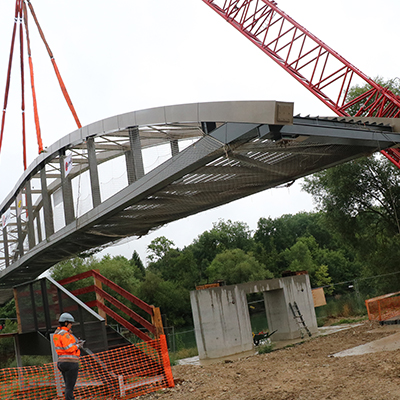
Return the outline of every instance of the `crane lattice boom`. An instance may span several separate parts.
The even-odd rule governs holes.
[[[350,107],[358,109],[354,116],[397,118],[400,116],[400,97],[375,82],[277,7],[277,2],[268,0],[202,0],[207,4],[303,85],[339,116],[349,116]],[[347,101],[349,91],[356,77],[360,78],[372,88],[351,101]],[[381,152],[400,168],[400,152],[396,149],[390,149]]]

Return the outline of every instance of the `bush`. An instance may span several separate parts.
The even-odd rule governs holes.
[[[39,366],[50,363],[53,361],[51,356],[22,356],[21,358],[23,367],[24,366]],[[17,367],[17,363],[15,359],[14,361],[10,361],[9,368],[13,368]]]
[[[354,294],[338,295],[334,297],[327,298],[327,304],[321,307],[315,308],[318,324],[321,327],[328,319],[337,318],[346,318],[356,316],[362,316],[366,315],[366,309],[364,303],[361,303],[360,299]]]
[[[7,368],[15,357],[14,344],[14,339],[11,337],[7,337],[0,339],[0,368]],[[6,319],[6,322],[3,329],[2,328],[2,333],[12,333],[17,331],[17,323]]]
[[[267,343],[260,345],[257,348],[258,354],[264,354],[272,352],[275,346],[273,343],[267,342]]]

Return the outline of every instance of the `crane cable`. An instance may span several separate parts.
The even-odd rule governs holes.
[[[23,155],[23,162],[24,170],[28,169],[27,168],[26,141],[25,110],[25,87],[24,64],[23,38],[22,9],[22,0],[20,0],[19,15],[19,25],[20,47],[20,57],[21,79],[21,100],[22,122],[22,133]]]
[[[38,29],[40,35],[44,43],[51,60],[54,69],[61,89],[63,93],[65,99],[68,105],[77,125],[79,129],[82,127],[73,105],[61,76],[56,63],[55,59],[51,50],[47,42],[43,32],[37,18],[30,0],[27,0],[28,5],[30,10]]]
[[[14,52],[15,40],[18,25],[19,25],[20,45],[21,84],[21,93],[22,99],[21,103],[22,117],[22,131],[23,153],[23,159],[24,171],[27,167],[26,144],[25,104],[25,90],[23,44],[23,28],[22,23],[24,23],[26,36],[28,58],[29,64],[35,123],[39,155],[43,150],[43,146],[40,127],[34,78],[33,63],[31,53],[30,41],[28,25],[28,16],[26,2],[27,1],[29,8],[37,26],[40,35],[44,43],[49,55],[59,83],[61,90],[78,127],[82,127],[58,68],[51,50],[46,40],[37,18],[30,0],[16,0],[14,22],[9,59],[5,91],[0,132],[0,154],[2,147],[6,113],[8,102],[10,87],[12,65]]]
[[[0,136],[0,152],[1,152],[3,137],[6,112],[8,101],[9,89],[10,85],[11,71],[13,57],[16,31],[21,0],[16,0],[14,24],[12,36],[10,53],[7,74],[6,86],[5,93],[3,107],[1,127]]]
[[[30,75],[32,94],[34,114],[34,117],[36,132],[38,147],[38,153],[40,154],[43,150],[43,145],[41,136],[41,132],[39,119],[35,87],[34,78],[33,62],[32,60],[30,44],[30,39],[28,25],[28,17],[27,10],[25,2],[23,2],[23,10],[25,30],[26,35],[27,47],[28,59],[29,63]]]

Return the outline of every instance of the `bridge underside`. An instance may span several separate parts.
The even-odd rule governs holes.
[[[122,136],[128,144],[122,151],[124,155],[131,150],[136,161],[133,165],[136,175],[124,188],[105,200],[93,202],[93,207],[83,215],[77,215],[77,211],[72,208],[72,217],[66,214],[68,197],[65,196],[67,178],[60,170],[60,177],[51,182],[63,190],[65,225],[57,230],[47,230],[42,240],[38,240],[39,235],[35,232],[36,240],[28,241],[29,231],[28,221],[17,232],[24,238],[16,241],[13,258],[7,250],[9,259],[0,273],[0,303],[9,298],[10,292],[7,288],[32,280],[61,260],[70,258],[80,253],[100,248],[127,237],[139,237],[168,223],[264,190],[292,182],[307,175],[393,146],[400,141],[399,136],[390,124],[380,124],[333,118],[292,117],[292,105],[288,103],[262,102],[247,102],[243,103],[215,103],[206,111],[200,112],[198,104],[196,118],[191,117],[179,122],[157,121],[152,122],[150,112],[146,123],[121,126],[120,119],[117,127],[97,134],[97,165],[101,160],[99,138]],[[140,173],[137,163],[138,158],[137,145],[142,149],[151,141],[149,126],[154,128],[158,123],[157,135],[163,134],[163,143],[171,143],[172,155],[170,159],[146,173]],[[50,151],[53,162],[63,157],[66,148],[73,151],[89,138],[84,136],[82,141],[74,140],[64,144],[60,141],[56,151]],[[16,197],[30,178],[26,175],[19,186],[2,205],[2,214],[7,206],[12,208]],[[177,140],[198,137],[196,141],[181,151],[177,151]],[[31,167],[31,177],[38,174],[45,164],[42,160]],[[83,171],[94,170],[88,163],[86,170],[80,161],[79,167],[69,179],[75,178]],[[136,127],[139,139],[134,149],[132,138],[132,126]],[[42,189],[42,198],[36,202],[37,209],[47,207]],[[98,198],[92,180],[92,198]],[[265,114],[260,118],[260,109],[265,109]],[[245,118],[242,114],[250,110]],[[129,176],[129,163],[126,170]]]

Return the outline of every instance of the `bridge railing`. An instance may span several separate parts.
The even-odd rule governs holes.
[[[68,312],[73,314],[76,322],[73,328],[75,335],[85,340],[87,347],[94,352],[103,351],[108,349],[105,319],[95,312],[76,297],[70,293],[61,285],[49,277],[33,281],[14,287],[14,296],[16,304],[18,327],[18,333],[21,334],[21,342],[23,354],[29,354],[36,349],[29,349],[29,345],[24,342],[29,341],[29,334],[39,332],[48,339],[51,333],[59,326],[58,319],[63,312]]]

